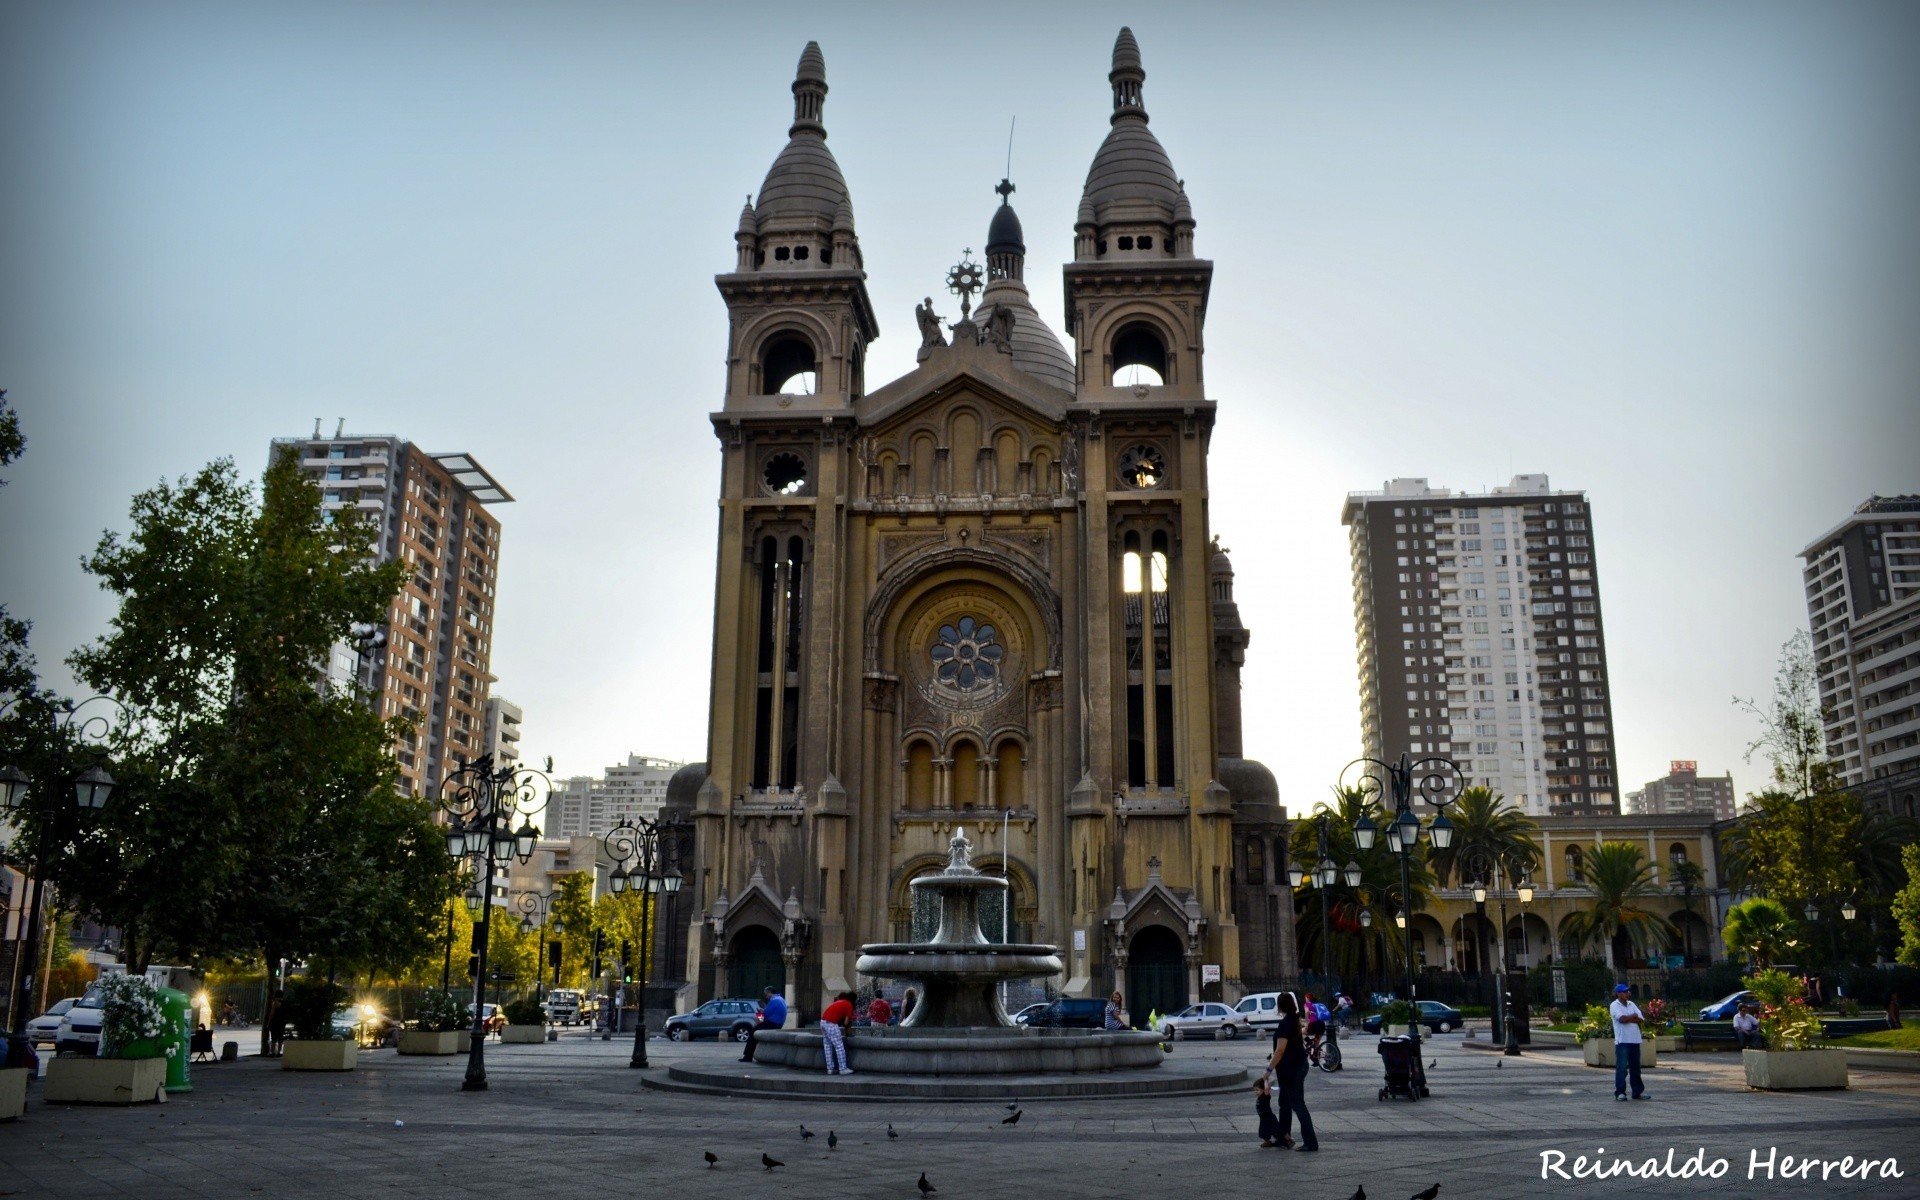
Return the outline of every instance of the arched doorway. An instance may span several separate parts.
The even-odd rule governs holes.
[[[730,938],[731,973],[729,997],[759,999],[767,986],[783,991],[785,983],[785,970],[778,939],[772,931],[763,926],[753,925],[741,929]]]
[[[1180,1011],[1189,1004],[1182,940],[1169,929],[1156,925],[1141,929],[1131,940],[1128,955],[1127,987],[1124,1000],[1135,1027],[1146,1027],[1149,1014],[1156,1011],[1163,1016]]]

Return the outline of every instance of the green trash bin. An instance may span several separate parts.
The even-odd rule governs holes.
[[[162,988],[157,990],[160,1006],[167,1019],[167,1031],[156,1040],[168,1054],[165,1088],[168,1093],[181,1093],[193,1091],[190,1081],[190,1049],[193,1014],[191,998],[185,993],[174,989]]]

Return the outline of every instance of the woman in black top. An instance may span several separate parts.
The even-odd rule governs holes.
[[[1286,1144],[1288,1131],[1295,1116],[1299,1119],[1301,1139],[1295,1150],[1302,1152],[1318,1151],[1317,1141],[1304,1097],[1304,1087],[1309,1065],[1304,1044],[1299,1002],[1292,993],[1281,993],[1277,1003],[1280,1019],[1276,1027],[1271,1058],[1267,1068],[1275,1073],[1279,1089],[1279,1121],[1282,1134],[1282,1144]]]

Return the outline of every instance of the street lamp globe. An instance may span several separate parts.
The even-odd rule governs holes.
[[[1434,819],[1430,827],[1430,834],[1434,848],[1443,851],[1449,848],[1453,839],[1454,828],[1441,811]]]
[[[1289,865],[1287,873],[1291,886],[1296,889],[1302,886],[1305,879],[1305,870],[1296,862]]]
[[[1850,921],[1855,920],[1857,916],[1857,909],[1852,900],[1850,899],[1843,903],[1841,911],[1844,920]]]
[[[522,935],[530,934],[534,927],[530,915],[523,916],[519,929]]]
[[[620,865],[616,864],[611,871],[609,878],[609,885],[613,894],[618,895],[625,891],[627,884],[627,877]]]
[[[1473,896],[1476,903],[1483,903],[1487,900],[1488,890],[1484,882],[1476,881],[1473,887]]]
[[[1344,869],[1345,881],[1349,887],[1358,887],[1363,880],[1363,870],[1356,860],[1350,860]]]
[[[465,841],[466,839],[465,851],[467,855],[477,857],[486,854],[490,839],[488,829],[481,819],[477,817],[466,825]]]
[[[81,808],[98,810],[104,806],[116,782],[100,763],[95,763],[79,776],[75,783],[76,801]]]
[[[1803,910],[1805,919],[1809,922],[1816,920],[1818,915],[1818,911],[1816,906],[1810,899]]]
[[[445,836],[447,849],[450,857],[458,859],[464,856],[467,852],[467,840],[465,826],[456,819],[447,829]]]
[[[1523,880],[1518,887],[1518,898],[1522,904],[1530,903],[1534,896],[1534,889],[1530,881]]]
[[[1420,829],[1420,819],[1408,808],[1402,811],[1395,822],[1398,833],[1395,849],[1403,856],[1410,856],[1418,844]],[[1437,840],[1435,848],[1444,848]],[[1439,830],[1437,823],[1434,831],[1437,837]],[[1450,841],[1450,829],[1448,835]]]
[[[464,900],[470,915],[477,915],[480,911],[483,899],[478,889],[471,889],[465,893]]]
[[[561,919],[557,917],[552,922],[553,931],[557,935],[563,934],[565,930],[565,922]]]
[[[1406,928],[1407,922],[1405,913],[1402,911],[1395,914],[1395,920],[1396,926],[1402,929]]]
[[[1363,908],[1358,918],[1363,928],[1370,928],[1373,920],[1371,911]]]
[[[32,781],[24,771],[11,764],[0,766],[0,810],[12,811],[24,803]]]
[[[1322,888],[1332,886],[1337,877],[1337,869],[1331,859],[1323,858],[1317,865],[1314,874],[1314,881],[1316,886]]]
[[[1357,847],[1363,851],[1372,849],[1378,829],[1370,814],[1363,812],[1359,820],[1355,822],[1353,830]]]
[[[536,842],[539,836],[539,830],[532,826],[529,819],[515,832],[514,839],[516,856],[523,862],[527,861],[534,852]]]
[[[678,893],[681,889],[683,882],[683,874],[676,868],[670,867],[666,874],[661,877],[661,890],[670,895]]]

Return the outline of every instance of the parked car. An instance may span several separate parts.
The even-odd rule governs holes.
[[[71,1052],[90,1055],[96,1052],[103,1022],[102,994],[98,986],[88,988],[84,995],[72,1004],[62,1017],[55,1035],[55,1053]]]
[[[1162,1018],[1159,1033],[1170,1039],[1203,1034],[1208,1037],[1223,1036],[1228,1039],[1234,1039],[1243,1034],[1251,1036],[1254,1030],[1246,1015],[1217,1002],[1204,1002],[1192,1005],[1176,1014]]]
[[[1075,1028],[1104,1029],[1106,1001],[1098,998],[1073,998],[1063,997],[1050,1002],[1045,1009],[1027,1022],[1031,1026],[1047,1028]]]
[[[485,1031],[490,1034],[497,1034],[506,1026],[507,1020],[499,1004],[487,1003],[482,1006],[485,1023]],[[474,1015],[474,1004],[470,1003],[465,1008],[470,1020]]]
[[[676,1041],[688,1041],[698,1037],[712,1036],[718,1039],[730,1038],[737,1042],[744,1042],[753,1029],[760,1012],[759,1004],[750,999],[728,998],[709,1001],[690,1012],[669,1017],[663,1028],[667,1038]]]
[[[332,1037],[343,1039],[353,1039],[366,1048],[387,1044],[397,1032],[398,1023],[382,1014],[371,1004],[361,1003],[335,1009],[330,1021]]]
[[[1280,992],[1265,992],[1247,995],[1235,1007],[1235,1012],[1246,1020],[1253,1030],[1270,1031],[1278,1024],[1279,1018],[1277,1003]]]
[[[1014,1024],[1024,1026],[1034,1024],[1037,1018],[1049,1009],[1049,1003],[1042,1002],[1028,1005],[1018,1011],[1011,1018]]]
[[[56,1043],[63,1016],[76,1004],[78,998],[66,998],[58,1001],[43,1014],[30,1020],[27,1025],[27,1034],[30,1042],[35,1045]]]
[[[1732,994],[1700,1009],[1699,1020],[1731,1020],[1737,1010],[1742,1004],[1753,1003],[1755,999],[1754,994],[1750,991],[1743,990]]]
[[[1423,1000],[1416,1002],[1419,1013],[1419,1023],[1434,1033],[1446,1032],[1460,1028],[1464,1022],[1464,1016],[1459,1010],[1436,1001]],[[1362,1029],[1368,1033],[1381,1033],[1381,1018],[1378,1012],[1366,1017],[1362,1022]]]
[[[555,989],[548,995],[545,1004],[549,1021],[555,1024],[571,1025],[579,1023],[581,1014],[582,1000],[582,993],[572,989]]]

